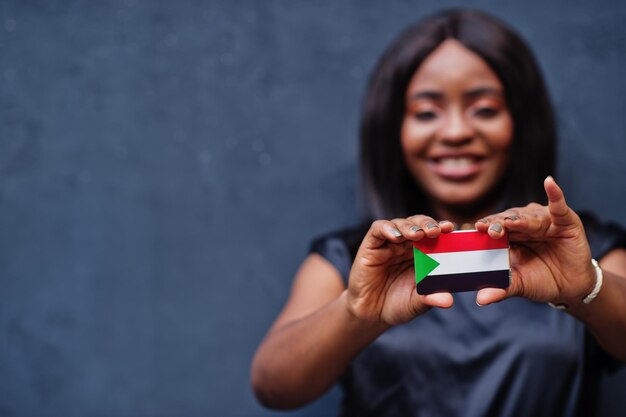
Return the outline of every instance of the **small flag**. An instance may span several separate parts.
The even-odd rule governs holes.
[[[510,271],[508,241],[505,237],[501,239],[493,239],[486,233],[471,230],[442,233],[435,239],[425,238],[413,243],[416,284],[416,289],[419,294],[429,294],[437,292],[460,292],[477,290],[483,288],[507,288],[510,283]]]

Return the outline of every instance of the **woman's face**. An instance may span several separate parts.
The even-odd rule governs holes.
[[[477,55],[455,40],[447,40],[428,56],[411,79],[406,94],[406,111],[401,130],[401,143],[406,163],[410,172],[435,205],[460,206],[476,203],[496,186],[507,167],[512,139],[513,121],[505,100],[503,88],[498,78],[488,65]]]

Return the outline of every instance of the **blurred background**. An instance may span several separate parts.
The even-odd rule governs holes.
[[[340,396],[337,389],[311,406],[289,413],[268,412],[256,403],[248,383],[249,364],[256,347],[285,300],[292,277],[315,235],[357,222],[356,165],[358,112],[367,77],[380,53],[400,29],[422,16],[445,7],[465,5],[491,12],[513,25],[529,41],[543,68],[558,112],[561,138],[559,177],[573,208],[592,210],[623,225],[626,200],[626,53],[626,3],[618,1],[378,1],[374,0],[266,1],[88,1],[0,0],[0,416],[333,416]],[[606,380],[602,401],[602,416],[625,415],[626,373],[624,369]]]

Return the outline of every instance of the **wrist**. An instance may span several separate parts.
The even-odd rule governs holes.
[[[595,277],[595,283],[594,287],[591,292],[587,293],[589,294],[583,298],[583,304],[590,304],[598,295],[602,287],[603,283],[603,272],[599,264],[595,259],[591,259],[591,262],[594,269]]]
[[[339,301],[343,307],[351,324],[360,328],[366,331],[370,330],[375,332],[382,333],[387,330],[391,326],[378,317],[373,315],[363,314],[351,299],[348,288],[339,296]]]
[[[550,302],[548,303],[551,307],[563,310],[568,309],[570,305],[579,304],[587,305],[594,301],[598,295],[602,287],[603,281],[603,273],[597,261],[592,258],[590,265],[591,271],[590,275],[594,277],[592,280],[593,283],[590,289],[588,289],[583,297],[571,300],[567,300],[564,302]]]

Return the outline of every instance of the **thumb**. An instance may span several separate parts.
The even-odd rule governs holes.
[[[480,290],[479,290],[476,296],[476,304],[482,307],[483,306],[498,302],[510,297],[511,295],[507,289],[495,288],[485,288]]]
[[[421,302],[425,305],[433,307],[448,308],[452,307],[453,303],[453,298],[451,293],[445,292],[440,293],[435,293],[421,296]]]
[[[548,176],[544,181],[544,187],[548,200],[548,208],[553,221],[556,225],[568,225],[574,223],[573,213],[567,205],[563,192],[552,176]]]

